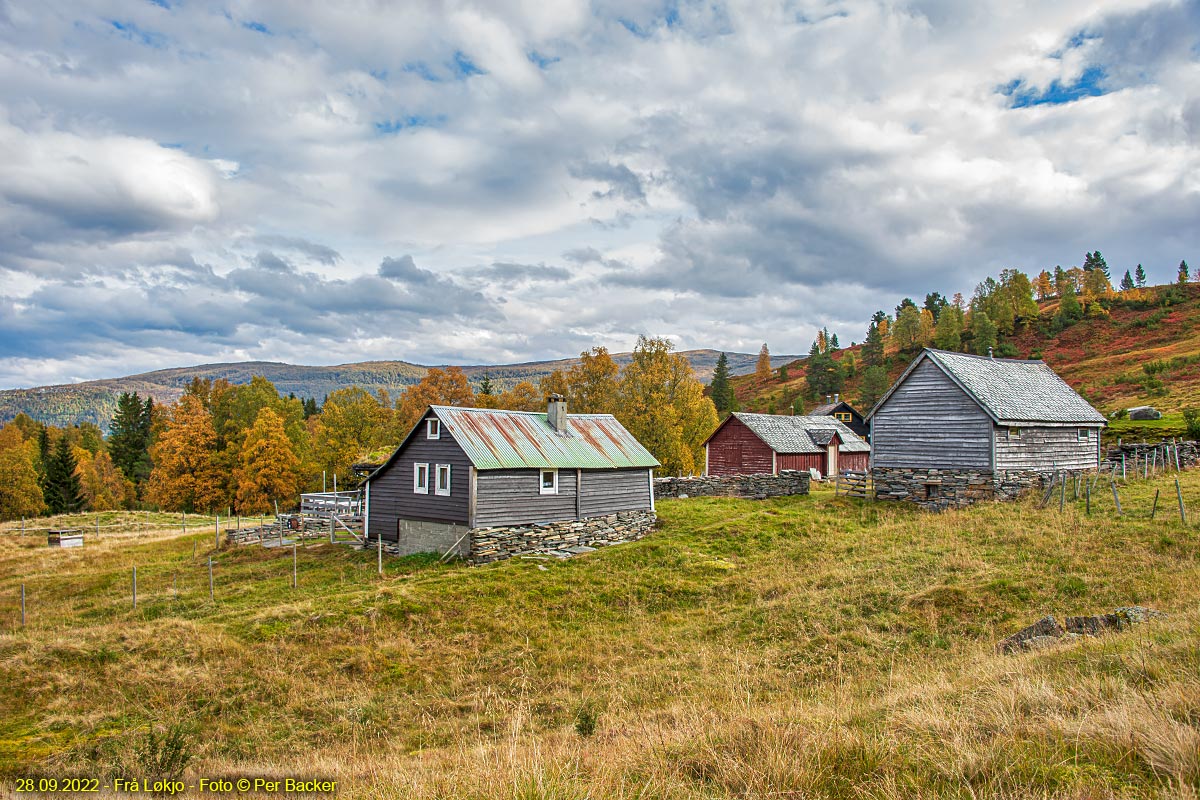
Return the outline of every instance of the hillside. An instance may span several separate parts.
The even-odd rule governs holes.
[[[1020,358],[1042,358],[1074,388],[1105,414],[1138,405],[1153,405],[1176,419],[1181,408],[1200,404],[1200,285],[1152,287],[1144,290],[1144,299],[1135,302],[1123,301],[1119,295],[1106,315],[1088,316],[1057,334],[1050,333],[1050,322],[1058,307],[1057,300],[1039,303],[1040,321],[1007,340],[1015,347]],[[789,365],[788,381],[782,382],[776,377],[767,385],[759,385],[752,374],[731,381],[742,410],[765,411],[772,405],[783,414],[796,397],[802,397],[806,408],[812,406],[802,361]],[[890,347],[889,379],[895,380],[912,359]],[[841,395],[852,403],[859,404],[861,371],[848,379]],[[852,353],[855,360],[860,358],[861,345],[840,351],[839,360]]]
[[[894,504],[849,501],[823,489],[810,496],[757,501],[710,498],[661,502],[661,527],[645,539],[565,561],[520,559],[474,569],[429,558],[385,559],[386,577],[375,577],[375,555],[324,544],[298,553],[299,588],[291,589],[292,553],[253,547],[222,551],[215,560],[215,602],[209,600],[206,561],[212,546],[211,522],[194,533],[104,534],[80,550],[54,551],[4,525],[0,548],[0,786],[22,775],[154,778],[173,752],[188,758],[184,777],[324,778],[338,781],[338,796],[518,800],[923,797],[1192,798],[1200,785],[1200,604],[1195,527],[1148,516],[1155,489],[1175,495],[1170,478],[1123,487],[1124,518],[1100,494],[1087,518],[1081,502],[1042,511],[1030,503],[983,506],[931,516]],[[1170,618],[1011,657],[994,653],[995,641],[1045,615],[1091,614],[1135,603],[1170,613]],[[1192,508],[1200,498],[1200,474],[1183,474],[1183,494]],[[27,586],[28,626],[18,628],[18,582]],[[130,608],[130,569],[138,566],[138,608]]]
[[[137,392],[160,403],[173,403],[193,378],[225,379],[235,384],[247,383],[255,376],[263,376],[271,381],[281,393],[320,399],[338,389],[356,385],[372,392],[387,391],[394,399],[408,386],[418,382],[431,367],[400,361],[363,362],[331,366],[306,366],[260,361],[205,365],[167,369],[118,378],[62,385],[0,391],[0,425],[23,412],[41,422],[62,426],[86,421],[96,423],[106,430],[121,392]],[[536,381],[556,370],[565,370],[576,364],[578,358],[513,364],[463,366],[464,373],[476,384],[486,373],[498,388],[505,389],[522,380]],[[689,360],[697,377],[708,382],[720,353],[714,350],[691,350],[682,352]],[[731,375],[754,371],[757,354],[727,353]],[[632,353],[613,354],[614,360],[622,367],[630,362]],[[777,367],[797,357],[783,355],[771,360]]]

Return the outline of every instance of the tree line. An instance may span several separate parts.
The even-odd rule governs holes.
[[[951,299],[936,291],[928,293],[921,304],[904,297],[891,314],[881,309],[873,314],[860,348],[843,350],[827,328],[819,331],[804,362],[805,380],[802,390],[779,403],[772,395],[765,410],[769,413],[803,413],[806,406],[843,391],[849,379],[857,379],[856,403],[863,412],[874,406],[890,386],[889,371],[903,365],[924,347],[1012,358],[1020,354],[1011,340],[1032,327],[1044,336],[1053,336],[1086,317],[1105,317],[1119,303],[1135,309],[1182,300],[1178,288],[1200,280],[1200,269],[1192,270],[1181,260],[1174,285],[1161,292],[1147,289],[1147,275],[1141,264],[1126,271],[1115,288],[1105,257],[1098,250],[1086,253],[1081,267],[1045,269],[1033,278],[1018,269],[1006,269],[978,284],[969,300],[957,292]],[[711,384],[711,396],[720,414],[738,410],[738,400],[729,382],[727,365],[722,353]],[[762,346],[754,383],[761,389],[777,378],[779,384],[787,384],[789,377],[786,365],[773,374],[766,344]],[[1051,302],[1049,313],[1042,313],[1038,302]]]
[[[433,404],[544,412],[548,394],[564,394],[571,413],[612,413],[660,460],[666,473],[694,473],[704,465],[701,443],[716,425],[717,413],[684,355],[675,353],[669,339],[639,337],[631,363],[622,371],[603,346],[583,353],[575,366],[497,393],[486,374],[474,388],[460,368],[433,369],[393,401],[386,392],[350,387],[331,392],[318,408],[315,398],[282,397],[270,381],[260,376],[238,386],[225,380],[193,379],[177,402],[166,407],[127,393],[121,396],[107,436],[90,422],[64,429],[43,425],[22,414],[0,430],[0,519],[11,519],[53,513],[151,507],[191,512],[229,508],[245,516],[293,506],[301,492],[330,488],[334,474],[347,489],[358,482],[354,466],[383,461]]]

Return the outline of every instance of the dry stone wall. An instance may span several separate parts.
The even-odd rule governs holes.
[[[1021,471],[1007,471],[997,474],[987,470],[919,469],[888,468],[876,467],[871,471],[876,500],[896,500],[913,502],[926,509],[939,510],[966,506],[976,502],[992,500],[1012,500],[1029,491],[1034,491],[1047,485],[1052,473]]]
[[[619,543],[638,540],[650,532],[656,520],[655,512],[646,510],[637,510],[577,520],[515,526],[473,529],[471,537],[471,546],[467,558],[474,563],[481,564],[521,555],[542,553],[552,555],[568,556]]]
[[[705,496],[743,497],[759,499],[769,497],[792,495],[805,495],[809,493],[811,478],[809,471],[781,470],[777,475],[765,474],[722,476],[666,477],[655,479],[655,499]]]

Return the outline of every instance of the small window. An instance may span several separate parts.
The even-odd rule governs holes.
[[[838,412],[834,415],[839,421],[848,422],[852,421],[852,415],[848,412]]]
[[[1091,430],[1087,428],[1080,428],[1078,431],[1077,437],[1079,441],[1090,441],[1091,435]]]
[[[436,468],[436,485],[435,494],[441,496],[447,496],[451,494],[451,465],[445,464],[439,464]]]
[[[414,493],[428,494],[429,490],[429,465],[426,463],[418,463],[414,465]]]
[[[440,420],[436,419],[427,419],[427,439],[440,439]]]
[[[549,494],[558,494],[558,471],[555,469],[546,469],[540,471],[540,493],[544,495]]]
[[[937,499],[940,495],[940,484],[924,484],[924,495],[925,499]]]
[[[1017,440],[1021,439],[1021,428],[1008,428],[1007,435],[1009,440]]]

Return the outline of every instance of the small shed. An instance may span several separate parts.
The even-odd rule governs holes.
[[[830,416],[837,419],[852,430],[859,437],[869,442],[869,427],[864,416],[836,393],[826,396],[826,402],[813,408],[808,412],[808,416]]]
[[[550,396],[546,413],[432,405],[394,453],[364,480],[366,539],[388,543],[397,553],[454,552],[478,561],[482,530],[492,551],[505,542],[506,531],[533,525],[554,533],[554,541],[581,544],[594,532],[612,532],[614,515],[621,515],[619,528],[645,530],[653,520],[653,470],[660,464],[614,417],[607,414],[568,414],[562,396]],[[509,556],[525,547],[514,546],[504,550]],[[565,529],[545,527],[569,522]]]
[[[1106,419],[1042,361],[1003,359],[928,349],[921,352],[868,415],[872,446],[871,468],[877,497],[928,501],[937,506],[956,505],[976,499],[1010,496],[1040,483],[1044,475],[1060,471],[1073,472],[1097,469],[1100,456],[1100,434]]]
[[[807,415],[791,416],[733,412],[704,443],[706,456],[705,470],[707,475],[777,474],[781,470],[817,470],[824,476],[847,470],[867,470],[870,446],[836,417]]]

